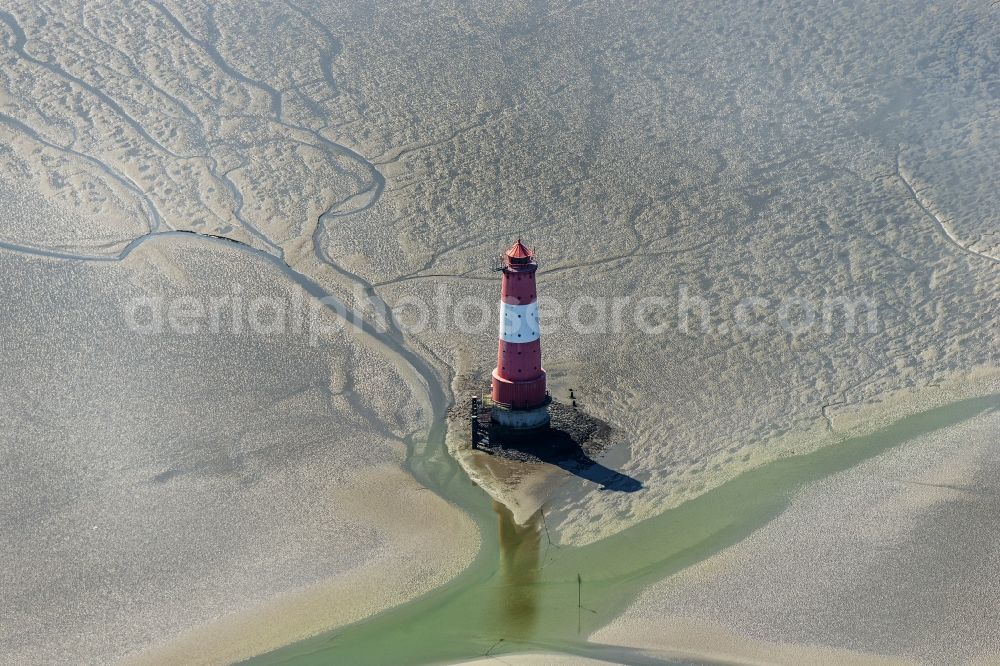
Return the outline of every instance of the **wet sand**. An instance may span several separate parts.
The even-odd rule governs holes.
[[[613,645],[604,645],[591,651],[601,657],[566,656],[557,653],[517,654],[504,654],[501,661],[511,666],[584,665],[610,664],[628,666],[817,666],[835,664],[850,666],[912,666],[919,662],[810,646],[799,646],[767,643],[728,633],[720,627],[682,617],[671,617],[670,622],[643,628],[633,644],[644,645],[644,649],[617,647]],[[484,658],[460,663],[464,666],[481,666],[498,663],[497,658]]]
[[[851,651],[866,664],[889,658],[916,664],[994,663],[1000,654],[996,612],[1000,591],[994,575],[998,537],[995,518],[999,505],[997,434],[1000,429],[1000,402],[989,412],[937,432],[921,436],[858,466],[809,485],[797,492],[781,515],[739,543],[651,587],[624,611],[623,615],[591,636],[596,642],[664,649],[690,649],[735,662],[800,663],[809,650],[819,648]],[[815,653],[812,663],[840,663],[841,659]]]

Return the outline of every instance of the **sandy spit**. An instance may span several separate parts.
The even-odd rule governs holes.
[[[331,500],[367,516],[370,525],[387,536],[385,546],[363,565],[344,574],[279,596],[255,608],[225,616],[125,660],[127,664],[161,664],[165,663],[214,664],[240,661],[355,621],[401,603],[442,584],[465,568],[478,546],[478,536],[464,513],[415,483],[409,475],[397,467],[388,465],[367,472],[351,487],[338,492]],[[427,517],[433,515],[436,530],[426,530]],[[447,540],[440,538],[443,533],[454,535]]]
[[[993,618],[1000,590],[995,578],[997,533],[995,517],[998,506],[996,435],[1000,426],[1000,411],[994,409],[967,421],[922,436],[845,471],[806,486],[793,497],[787,510],[748,538],[689,569],[649,587],[619,618],[590,637],[597,642],[651,649],[694,650],[741,663],[844,663],[845,657],[830,650],[859,654],[862,663],[881,663],[888,658],[925,664],[996,663],[1000,642]]]

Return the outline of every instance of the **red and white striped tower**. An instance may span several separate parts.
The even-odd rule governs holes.
[[[519,429],[528,429],[546,426],[549,421],[549,397],[546,390],[546,374],[541,363],[540,335],[535,274],[538,266],[534,253],[518,240],[502,256],[502,279],[497,367],[492,371],[491,394],[493,405],[491,420],[503,426]]]

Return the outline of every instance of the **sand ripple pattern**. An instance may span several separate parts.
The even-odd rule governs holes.
[[[322,23],[294,4],[240,9],[240,22],[226,21],[247,33],[228,33],[217,15],[227,10],[215,6],[187,7],[151,0],[126,10],[51,2],[40,8],[27,4],[0,11],[0,34],[9,59],[0,86],[0,139],[14,149],[0,152],[6,171],[43,185],[44,195],[72,202],[84,219],[23,234],[19,229],[0,229],[3,246],[68,258],[99,259],[120,257],[139,236],[178,229],[231,238],[283,259],[287,243],[309,235],[321,214],[331,218],[353,214],[376,204],[386,183],[377,167],[352,149],[335,141],[329,119],[343,116],[337,104],[342,95],[333,73],[333,61],[343,46]],[[281,53],[254,52],[253,32],[267,31]],[[269,72],[265,61],[276,57],[287,67]]]

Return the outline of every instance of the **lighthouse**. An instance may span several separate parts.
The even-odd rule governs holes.
[[[497,367],[492,371],[491,386],[492,409],[491,420],[496,424],[512,429],[529,430],[546,426],[549,422],[548,406],[550,401],[546,388],[546,376],[541,360],[540,332],[537,299],[536,273],[538,266],[534,253],[518,239],[501,257],[502,275]]]

